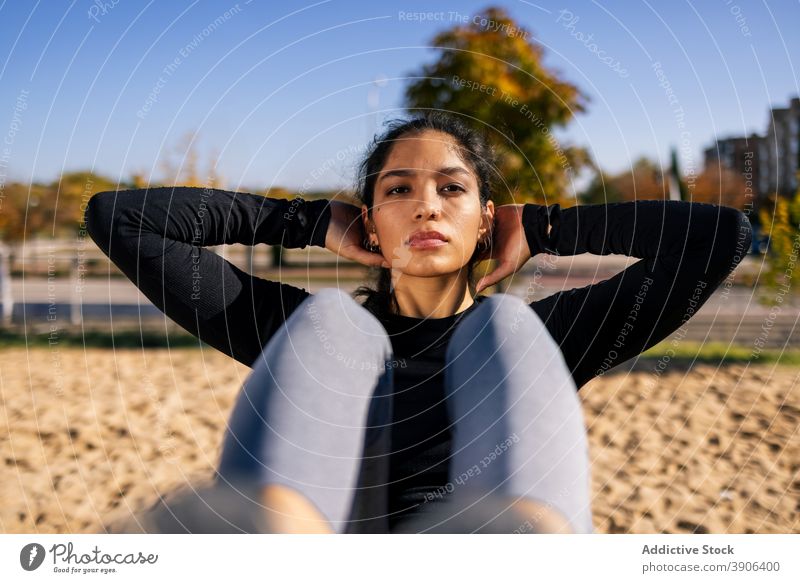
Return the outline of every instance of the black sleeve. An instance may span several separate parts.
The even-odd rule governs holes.
[[[252,276],[205,247],[231,243],[281,245],[286,248],[303,248],[308,245],[323,247],[331,212],[327,200],[307,201],[303,199],[285,200],[215,189],[187,187],[164,187],[98,193],[89,200],[85,216],[88,233],[99,247],[143,293],[155,305],[174,321],[206,343],[250,366],[255,362],[263,347],[290,314],[309,294],[306,290]]]
[[[561,348],[578,388],[596,376],[650,348],[678,329],[699,309],[746,255],[751,243],[752,228],[746,215],[733,207],[678,201],[642,200],[622,203],[582,205],[563,209],[557,204],[547,206],[530,204],[523,209],[523,226],[532,254],[574,255],[586,252],[599,255],[621,254],[641,259],[609,279],[585,287],[562,291],[531,304]]]

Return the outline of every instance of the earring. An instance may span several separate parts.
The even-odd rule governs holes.
[[[479,253],[482,253],[490,249],[491,243],[491,237],[488,237],[488,236],[478,243],[478,249]]]
[[[371,252],[376,253],[380,253],[380,245],[376,244],[374,245],[370,242],[368,237],[364,239],[363,244],[364,247]]]

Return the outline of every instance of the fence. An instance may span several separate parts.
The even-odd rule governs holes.
[[[74,241],[32,241],[16,248],[0,246],[0,296],[4,326],[21,325],[31,330],[46,329],[51,322],[87,327],[171,327],[172,323],[139,292],[93,243],[78,246]],[[772,318],[767,309],[757,305],[752,289],[738,287],[740,291],[723,298],[718,293],[689,321],[684,338],[703,342],[718,340],[746,345],[761,337],[765,347],[778,347],[800,343],[797,325],[800,310],[794,298],[789,298],[781,308],[780,318]],[[235,265],[258,276],[301,287],[312,293],[323,286],[335,286],[350,292],[364,281],[365,267],[320,248],[282,250],[283,265],[276,267],[273,263],[273,249],[268,246],[229,245],[211,248]],[[526,288],[536,279],[540,287],[530,301],[544,297],[559,290],[582,286],[610,277],[639,259],[616,255],[599,256],[586,254],[572,257],[536,256],[524,269],[508,279],[508,292],[525,297],[531,292]],[[760,258],[747,257],[737,269],[736,280],[754,277],[760,266]],[[723,313],[717,309],[724,299]]]

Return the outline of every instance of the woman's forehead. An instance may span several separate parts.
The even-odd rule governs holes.
[[[464,169],[471,174],[469,166],[462,160],[457,146],[453,138],[437,131],[433,137],[420,136],[397,142],[392,149],[380,173],[380,177],[389,171],[406,170],[410,174],[416,171],[425,172],[438,171],[442,169],[452,170],[458,168]]]
[[[458,143],[456,139],[449,134],[431,129],[402,136],[395,141],[388,157],[412,154],[419,151],[432,152],[437,152],[442,155],[453,156],[458,156]]]

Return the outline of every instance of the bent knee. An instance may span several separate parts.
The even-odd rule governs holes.
[[[454,333],[447,351],[447,358],[452,359],[477,341],[481,344],[497,345],[522,335],[540,340],[549,349],[558,347],[540,317],[522,298],[508,293],[498,293],[490,296],[460,323]]]
[[[492,329],[496,330],[508,328],[511,332],[515,332],[521,328],[527,330],[544,328],[544,324],[532,307],[519,297],[508,293],[499,293],[488,297],[470,316],[473,321],[479,322],[479,330]]]
[[[381,346],[391,351],[391,343],[385,328],[377,318],[348,293],[336,287],[325,287],[307,298],[303,303],[312,320],[326,321],[331,331],[341,332],[348,335],[357,334],[362,336],[366,346],[370,345]]]
[[[482,303],[485,305],[491,306],[492,313],[501,314],[515,312],[524,308],[531,310],[530,306],[520,297],[509,293],[497,293],[487,297],[489,298]]]

